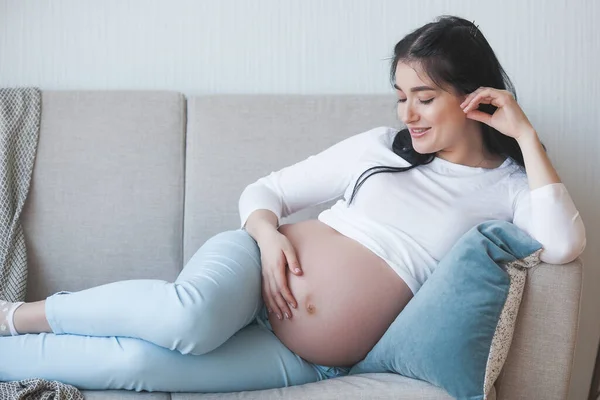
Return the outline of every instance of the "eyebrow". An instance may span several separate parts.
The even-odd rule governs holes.
[[[427,86],[419,86],[411,88],[410,92],[428,91],[435,91],[435,89],[431,87]],[[395,89],[402,91],[402,90],[395,84],[393,85]]]

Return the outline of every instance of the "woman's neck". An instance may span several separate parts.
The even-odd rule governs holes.
[[[472,135],[465,135],[463,141],[450,148],[444,149],[436,153],[436,156],[455,164],[459,164],[472,167],[491,168],[495,168],[499,166],[504,162],[504,158],[497,154],[490,153],[486,148],[483,141],[483,137],[481,132],[477,132]]]

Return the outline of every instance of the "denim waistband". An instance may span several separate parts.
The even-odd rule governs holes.
[[[329,379],[337,377],[342,376],[348,375],[350,368],[344,367],[340,367],[324,366],[311,363],[317,370],[323,379]],[[256,320],[258,324],[273,332],[272,326],[269,321],[266,306],[263,306],[257,315]]]

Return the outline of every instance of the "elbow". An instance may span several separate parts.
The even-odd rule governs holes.
[[[550,226],[547,226],[539,230],[542,240],[537,239],[543,245],[543,250],[540,255],[540,260],[546,263],[560,265],[572,262],[582,254],[586,246],[586,231],[582,220],[578,212],[570,220],[568,225],[564,224],[565,228],[561,229],[557,229]]]
[[[241,227],[244,227],[250,215],[255,211],[261,209],[269,210],[280,220],[282,216],[286,216],[283,210],[283,201],[280,194],[272,190],[268,184],[264,179],[259,179],[258,181],[246,186],[242,192],[238,201],[238,209]]]
[[[585,236],[578,238],[572,238],[572,240],[566,240],[559,243],[554,243],[544,247],[544,248],[540,255],[540,260],[546,263],[558,265],[570,263],[578,258],[583,252],[586,246],[586,240]]]

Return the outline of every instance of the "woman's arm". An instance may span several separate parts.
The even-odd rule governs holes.
[[[574,203],[565,186],[561,181],[534,129],[526,129],[516,139],[521,149],[524,159],[529,189],[521,197],[516,203],[514,219],[515,224],[522,227],[543,245],[544,249],[539,257],[542,261],[555,264],[562,264],[570,262],[577,258],[583,251],[586,245],[586,236],[584,224]]]
[[[350,184],[356,169],[357,162],[368,148],[376,141],[378,137],[387,133],[390,128],[380,127],[350,137],[333,145],[325,150],[302,161],[274,172],[259,179],[245,188],[239,199],[239,211],[242,228],[246,225],[248,218],[257,210],[267,210],[273,213],[275,218],[269,213],[261,213],[262,217],[257,224],[263,226],[265,220],[277,228],[280,219],[303,209],[341,197]]]
[[[524,184],[514,197],[513,214],[513,223],[527,232],[535,239],[542,244],[543,248],[540,258],[543,262],[554,264],[563,264],[568,263],[580,256],[586,245],[586,236],[584,224],[578,211],[564,184],[560,183],[550,183],[532,190]]]
[[[528,128],[525,132],[521,133],[517,139],[523,155],[526,170],[529,183],[529,188],[533,190],[549,184],[562,183],[539,139],[536,131]]]
[[[585,226],[568,192],[551,163],[532,125],[512,95],[505,90],[490,88],[480,88],[469,95],[461,105],[468,118],[482,122],[517,141],[523,154],[529,188],[522,184],[513,197],[513,223],[526,231],[545,247],[540,256],[541,260],[548,263],[561,264],[571,262],[583,252],[586,244]],[[476,110],[481,103],[497,106],[496,110],[492,115]]]
[[[263,239],[278,228],[278,218],[273,212],[266,209],[258,209],[251,213],[246,222],[244,228],[253,239],[260,245]]]

